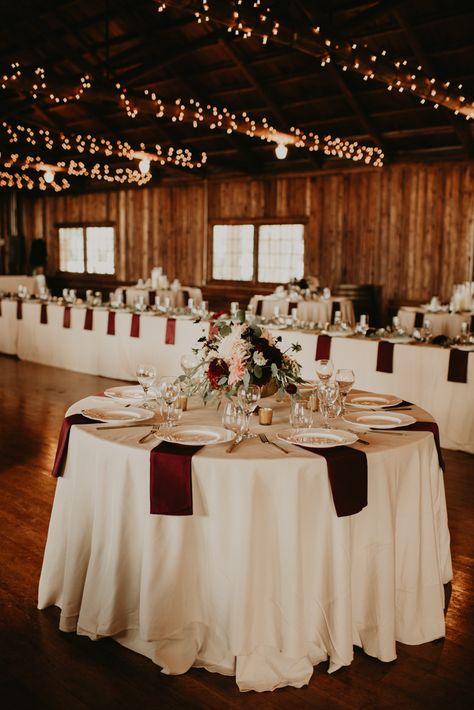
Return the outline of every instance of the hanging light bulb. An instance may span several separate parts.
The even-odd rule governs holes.
[[[54,182],[55,177],[54,173],[51,169],[47,168],[48,169],[45,169],[43,177],[46,183],[50,184],[50,183]]]
[[[139,169],[140,173],[144,175],[148,173],[150,169],[150,159],[146,157],[145,157],[140,160],[139,165]]]
[[[278,159],[282,160],[286,158],[288,153],[288,147],[283,143],[278,143],[275,149],[275,154]]]

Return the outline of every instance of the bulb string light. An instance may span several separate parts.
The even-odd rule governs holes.
[[[46,182],[43,176],[39,175],[37,176],[36,180],[29,175],[23,172],[22,173],[0,170],[0,187],[7,187],[21,189],[27,189],[32,190],[36,188],[44,191],[50,189],[56,192],[60,192],[70,187],[70,183],[63,177],[58,183],[56,179],[49,183]]]

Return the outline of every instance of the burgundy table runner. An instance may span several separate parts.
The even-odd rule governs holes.
[[[70,328],[71,326],[71,307],[69,306],[65,306],[64,310],[63,319],[63,328]]]
[[[423,327],[424,319],[424,313],[422,312],[416,312],[415,314],[414,327],[417,328]]]
[[[115,324],[116,312],[114,311],[109,311],[108,314],[107,331],[107,335],[115,335]]]
[[[18,300],[17,302],[17,306],[16,315],[17,320],[21,320],[22,318],[22,301]]]
[[[203,447],[199,446],[186,446],[163,442],[150,451],[150,513],[168,515],[193,515],[192,489],[192,457]]]
[[[59,437],[52,474],[53,477],[58,477],[62,476],[67,453],[68,444],[69,442],[70,430],[73,425],[84,424],[90,424],[97,423],[98,420],[94,420],[85,417],[81,414],[75,414],[66,417],[63,421]]]
[[[136,338],[140,337],[140,315],[136,313],[133,313],[132,316],[131,326],[130,337],[136,337]]]
[[[148,293],[148,305],[150,306],[154,306],[155,304],[155,300],[156,292],[153,290],[149,290]]]
[[[40,323],[43,324],[47,324],[48,322],[47,309],[47,305],[48,304],[45,303],[41,304],[40,319]]]
[[[450,352],[448,372],[447,380],[451,382],[466,383],[467,381],[467,375],[469,351],[463,351],[453,347]]]
[[[380,341],[378,345],[376,370],[380,372],[393,373],[393,361],[394,343],[386,341]]]
[[[365,452],[342,446],[328,449],[318,449],[302,447],[314,454],[320,455],[326,459],[330,484],[337,517],[343,517],[353,515],[361,511],[368,504],[368,489],[367,458]]]
[[[324,359],[330,359],[331,341],[331,337],[323,334],[317,336],[317,343],[316,347],[315,360]]]
[[[470,324],[469,328],[470,332],[474,332],[474,315],[472,315],[470,319]]]
[[[84,324],[84,330],[92,330],[93,328],[93,310],[89,308],[87,308],[85,313]]]
[[[165,340],[165,344],[175,344],[176,319],[172,318],[167,319],[166,327]]]

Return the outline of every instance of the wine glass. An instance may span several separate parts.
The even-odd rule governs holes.
[[[346,411],[346,403],[345,405],[346,398],[352,387],[355,381],[355,375],[352,369],[338,369],[335,376],[335,380],[338,386],[341,397],[341,414],[344,415]]]
[[[238,434],[241,432],[244,420],[242,408],[235,401],[230,400],[225,403],[222,418],[222,423],[225,428]]]
[[[156,378],[156,368],[152,365],[142,363],[137,366],[136,375],[138,381],[144,391],[144,400],[141,406],[146,409],[154,409],[154,406],[148,402],[148,392],[150,388],[154,383]]]
[[[244,414],[244,420],[241,432],[242,438],[250,438],[256,436],[256,434],[250,434],[249,429],[249,419],[251,414],[257,406],[261,395],[260,389],[257,385],[251,384],[247,386],[242,385],[237,392],[237,400]]]
[[[178,380],[173,377],[165,376],[160,378],[160,380],[158,384],[157,393],[161,401],[161,407],[164,420],[164,428],[168,428],[172,425],[173,415],[173,411],[176,407],[176,402],[180,394],[180,385]]]
[[[323,419],[323,428],[329,429],[329,416],[338,416],[340,407],[339,406],[340,401],[339,396],[339,388],[336,382],[327,382],[319,385],[319,393],[320,409]]]
[[[333,373],[333,364],[331,360],[327,359],[318,359],[315,365],[316,369],[316,373],[319,379],[323,383],[328,382]]]

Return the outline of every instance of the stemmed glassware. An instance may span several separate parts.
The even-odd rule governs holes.
[[[346,411],[346,398],[352,387],[355,381],[355,375],[352,369],[338,369],[335,376],[335,380],[338,386],[341,400],[341,414],[344,415]]]
[[[329,429],[329,420],[330,416],[337,416],[340,411],[340,407],[339,388],[337,383],[329,381],[323,384],[320,384],[318,392],[319,394],[320,409],[323,419],[323,428]]]
[[[260,389],[257,385],[251,384],[247,386],[242,385],[237,392],[237,400],[244,414],[244,420],[240,434],[241,434],[242,438],[251,438],[257,435],[249,433],[249,424],[250,416],[257,406],[261,395]]]
[[[315,367],[317,376],[322,383],[328,382],[333,373],[333,369],[334,369],[332,361],[328,359],[320,359],[316,361]]]
[[[174,412],[177,400],[180,394],[180,385],[178,380],[173,377],[161,377],[158,385],[157,392],[162,404],[162,413],[164,418],[164,422],[161,428],[168,428],[172,426],[176,419]]]
[[[237,402],[229,399],[224,405],[222,417],[222,423],[225,428],[236,433],[238,435],[241,433],[244,422],[244,416],[243,411]]]
[[[144,391],[144,400],[141,406],[146,409],[155,409],[152,403],[148,401],[148,392],[150,388],[154,383],[156,378],[156,368],[152,365],[142,363],[137,366],[136,375],[138,381]]]

